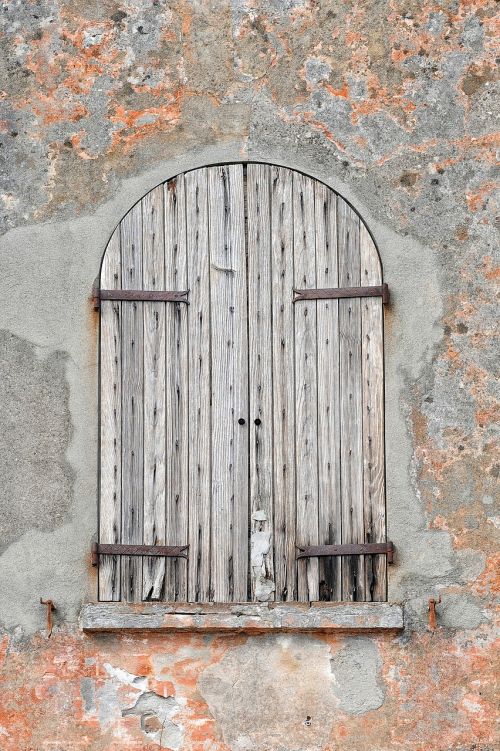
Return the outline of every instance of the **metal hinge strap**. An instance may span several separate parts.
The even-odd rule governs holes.
[[[385,283],[378,286],[351,287],[339,288],[307,289],[293,289],[294,295],[293,301],[294,303],[301,300],[334,299],[349,298],[372,297],[382,297],[383,304],[388,304],[390,297],[388,285]]]
[[[93,289],[93,299],[94,309],[99,310],[101,300],[130,301],[170,302],[182,303],[189,304],[188,298],[189,290],[179,291],[141,290]]]
[[[382,543],[346,544],[310,546],[297,546],[299,550],[297,554],[297,559],[312,557],[340,556],[349,555],[360,555],[387,554],[387,563],[393,563],[394,557],[394,546],[392,542],[384,542]]]
[[[98,565],[99,555],[139,556],[172,557],[188,558],[188,552],[189,545],[168,546],[133,544],[110,544],[93,542],[92,547],[92,566]]]

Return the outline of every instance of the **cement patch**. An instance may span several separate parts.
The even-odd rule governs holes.
[[[227,653],[219,663],[205,670],[198,681],[198,687],[216,721],[219,733],[232,751],[319,751],[325,747],[339,703],[332,690],[334,680],[330,668],[330,654],[326,643],[306,636],[280,636],[255,638]]]
[[[331,669],[333,677],[333,692],[338,699],[340,708],[348,714],[360,715],[383,706],[385,695],[385,689],[381,681],[381,675],[382,661],[376,643],[366,638],[351,638],[346,640],[345,644],[331,659]]]
[[[0,452],[2,458],[2,481],[0,485],[0,552],[30,529],[49,530],[61,525],[64,521],[72,502],[74,474],[66,456],[72,433],[69,405],[69,387],[65,374],[67,355],[58,350],[46,356],[43,351],[9,332],[1,331],[0,336]]]

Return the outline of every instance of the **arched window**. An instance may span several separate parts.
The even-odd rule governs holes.
[[[160,600],[188,602],[359,600],[386,600],[386,565],[393,548],[386,540],[384,460],[383,310],[388,295],[375,245],[360,217],[344,199],[321,183],[296,171],[266,164],[248,163],[206,167],[181,174],[152,190],[127,213],[111,237],[103,259],[97,296],[100,307],[100,501],[99,538],[94,557],[99,563],[99,600]]]

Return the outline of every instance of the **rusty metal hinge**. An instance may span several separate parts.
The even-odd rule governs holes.
[[[294,303],[301,300],[334,299],[349,298],[372,297],[382,297],[383,304],[389,304],[390,297],[388,285],[385,283],[378,286],[351,287],[339,288],[307,289],[293,289],[294,295],[293,301]]]
[[[189,304],[188,298],[189,290],[181,291],[142,290],[100,289],[93,287],[92,294],[93,305],[95,310],[99,310],[101,300],[130,301],[169,302],[183,303]]]
[[[332,545],[304,546],[297,546],[299,550],[297,554],[297,559],[312,557],[340,556],[349,555],[362,555],[383,554],[387,554],[387,562],[391,564],[394,560],[394,546],[392,542],[384,542],[382,543],[346,544]]]
[[[91,561],[93,566],[98,566],[99,555],[142,556],[167,557],[173,557],[188,558],[188,552],[189,545],[166,546],[154,545],[132,544],[110,544],[93,542],[91,550],[92,554]]]

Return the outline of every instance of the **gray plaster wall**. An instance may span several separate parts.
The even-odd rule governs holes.
[[[493,4],[485,0],[468,9],[451,0],[432,12],[414,2],[350,4],[319,2],[124,3],[39,0],[31,5],[6,3],[4,20],[5,128],[5,171],[0,258],[1,469],[0,474],[0,623],[20,635],[31,635],[43,625],[39,596],[55,600],[59,624],[75,624],[82,600],[95,598],[95,572],[89,567],[89,547],[96,530],[97,426],[97,320],[88,299],[108,237],[122,216],[146,191],[182,171],[219,161],[262,160],[299,169],[327,183],[355,206],[372,232],[379,249],[393,301],[386,314],[386,431],[388,534],[397,547],[396,564],[390,569],[389,598],[406,602],[409,627],[421,628],[427,619],[427,599],[445,589],[454,596],[441,607],[448,628],[471,628],[488,620],[487,603],[473,586],[485,567],[497,518],[498,473],[492,408],[499,391],[494,376],[497,358],[493,335],[497,319],[489,292],[498,239],[491,219],[494,181],[491,131],[495,105],[491,64]]]

